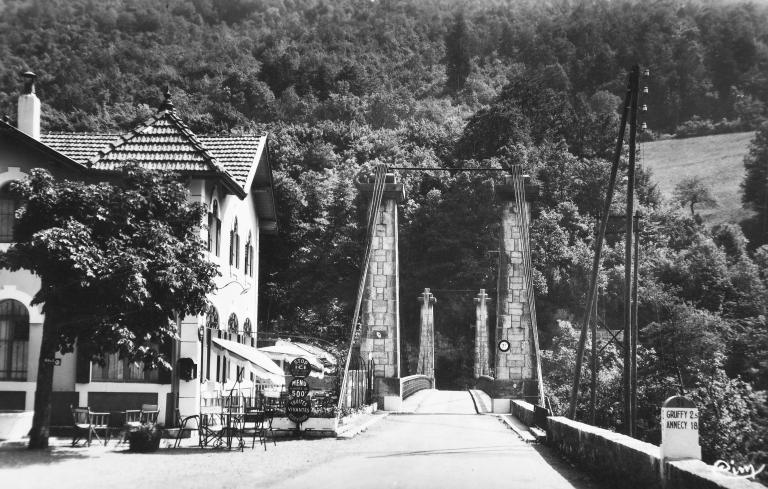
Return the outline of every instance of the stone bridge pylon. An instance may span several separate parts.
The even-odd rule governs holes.
[[[416,373],[430,377],[433,381],[433,386],[435,377],[434,370],[435,365],[434,342],[434,305],[437,301],[434,295],[431,293],[429,288],[425,288],[424,292],[419,296],[418,300],[421,304],[420,319],[420,336],[418,360]]]
[[[360,356],[366,360],[371,359],[375,361],[374,378],[374,388],[376,397],[382,406],[384,397],[399,389],[400,365],[399,267],[398,246],[398,204],[405,198],[403,184],[396,182],[394,174],[386,174],[381,203],[374,221],[375,230],[371,243],[372,258],[369,264],[362,305],[360,337]],[[370,201],[374,190],[374,181],[357,181],[357,187]]]
[[[523,221],[530,221],[529,202],[537,196],[539,189],[529,184],[527,177],[525,183],[525,200],[517,202],[513,176],[506,176],[505,184],[496,186],[496,196],[501,206],[501,224],[499,244],[499,252],[498,293],[495,340],[497,345],[501,342],[509,342],[507,351],[496,348],[494,396],[501,398],[524,398],[534,400],[538,394],[538,381],[536,371],[536,354],[533,334],[529,295],[533,293],[533,284],[528,281],[529,274],[527,268],[529,262],[523,254],[525,249],[523,241],[527,236],[522,228]]]
[[[484,375],[490,375],[489,348],[488,311],[488,304],[491,300],[483,288],[479,292],[474,300],[476,307],[475,338],[474,371],[474,377],[477,378]]]

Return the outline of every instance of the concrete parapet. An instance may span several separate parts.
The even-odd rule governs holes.
[[[764,487],[757,483],[719,473],[712,467],[698,460],[689,460],[665,462],[663,475],[659,447],[630,437],[563,417],[549,417],[547,421],[547,442],[563,454],[572,462],[578,463],[581,469],[593,475],[596,479],[609,483],[610,487],[663,489],[759,489]]]

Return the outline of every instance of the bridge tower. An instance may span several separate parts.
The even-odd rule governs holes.
[[[362,305],[360,337],[360,355],[364,360],[373,359],[375,364],[374,375],[375,396],[382,402],[383,397],[399,390],[400,362],[399,271],[398,246],[398,205],[405,197],[402,183],[396,182],[394,174],[387,174],[380,207],[374,221],[375,230],[371,243],[372,258],[369,264]],[[357,187],[369,200],[369,206],[374,190],[374,180],[357,180]]]
[[[479,292],[474,300],[476,307],[475,342],[474,369],[474,377],[477,378],[481,376],[490,374],[488,335],[488,304],[491,300],[483,288]]]
[[[498,295],[497,306],[496,343],[506,340],[510,346],[506,352],[497,348],[495,367],[494,396],[502,398],[529,398],[532,403],[538,394],[535,345],[533,337],[529,295],[533,292],[528,273],[522,240],[527,236],[522,228],[522,212],[530,220],[529,201],[536,196],[538,189],[530,184],[528,178],[525,179],[525,200],[517,203],[513,177],[507,176],[504,184],[496,186],[496,197],[501,205],[501,223],[499,249]]]
[[[429,288],[425,288],[424,291],[417,300],[422,304],[420,314],[421,323],[420,326],[420,334],[419,353],[416,373],[430,377],[434,381],[434,315],[433,306],[437,301],[434,295],[431,293]]]

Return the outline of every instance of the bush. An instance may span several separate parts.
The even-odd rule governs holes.
[[[150,424],[144,424],[138,429],[129,433],[129,452],[146,453],[155,452],[159,447],[162,434],[161,430],[154,425]]]
[[[685,138],[747,131],[752,130],[756,127],[755,124],[741,119],[729,120],[723,119],[716,123],[708,119],[703,119],[698,116],[694,116],[691,120],[687,121],[676,128],[675,138]]]

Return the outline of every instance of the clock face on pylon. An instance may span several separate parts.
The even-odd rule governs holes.
[[[502,340],[498,342],[498,347],[499,351],[503,352],[507,352],[510,350],[511,346],[508,340]]]

